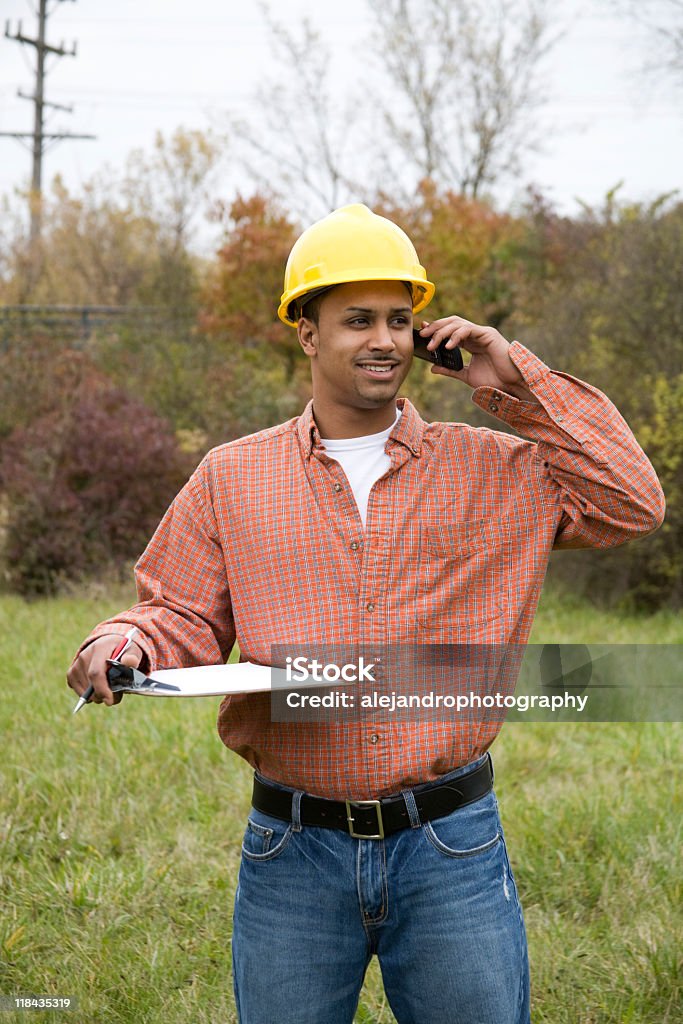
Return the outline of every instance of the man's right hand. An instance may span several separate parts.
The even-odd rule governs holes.
[[[119,703],[123,697],[123,693],[111,693],[106,674],[108,661],[122,640],[121,636],[112,634],[100,637],[84,648],[67,673],[67,682],[79,697],[92,685],[94,689],[90,702],[97,703],[104,703],[110,706]],[[138,667],[143,657],[143,650],[133,641],[120,659],[122,664],[133,667]]]

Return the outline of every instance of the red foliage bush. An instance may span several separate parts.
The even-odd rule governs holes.
[[[0,462],[0,477],[6,505],[5,563],[7,579],[12,589],[26,596],[53,594],[66,582],[94,578],[129,563],[141,553],[158,521],[191,469],[167,424],[125,392],[93,378],[75,392],[69,405],[41,416],[32,426],[17,428],[3,444]]]

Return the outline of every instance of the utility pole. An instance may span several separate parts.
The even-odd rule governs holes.
[[[37,53],[35,87],[33,95],[27,95],[18,89],[18,97],[34,102],[34,132],[0,132],[0,136],[12,137],[23,143],[24,139],[31,139],[32,161],[32,177],[30,203],[30,233],[31,243],[35,243],[41,234],[42,172],[43,155],[50,143],[65,139],[95,139],[93,135],[62,132],[58,133],[46,133],[44,127],[44,113],[46,107],[72,112],[72,107],[49,102],[45,98],[46,54],[52,54],[58,57],[69,56],[76,56],[76,46],[74,42],[70,50],[65,49],[64,44],[54,46],[46,42],[46,26],[48,15],[48,0],[39,0],[38,23],[38,38],[31,38],[23,34],[21,21],[18,22],[17,30],[12,34],[8,20],[5,29],[5,38],[34,47]],[[67,0],[56,0],[57,4]]]

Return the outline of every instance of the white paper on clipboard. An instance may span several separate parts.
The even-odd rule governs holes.
[[[121,692],[160,697],[223,696],[234,694],[245,694],[330,686],[335,684],[308,676],[302,680],[298,672],[296,681],[287,681],[285,669],[244,662],[232,664],[158,670],[149,674],[147,678],[155,682],[174,687],[172,689],[145,687],[121,688]]]

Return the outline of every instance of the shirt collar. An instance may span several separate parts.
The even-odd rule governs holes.
[[[409,449],[413,456],[419,457],[421,453],[422,442],[426,425],[412,403],[406,397],[399,397],[396,404],[402,411],[402,415],[392,429],[389,437],[389,441],[395,441]],[[294,424],[303,456],[308,459],[315,447],[321,445],[320,435],[313,414],[313,401],[312,398]]]

